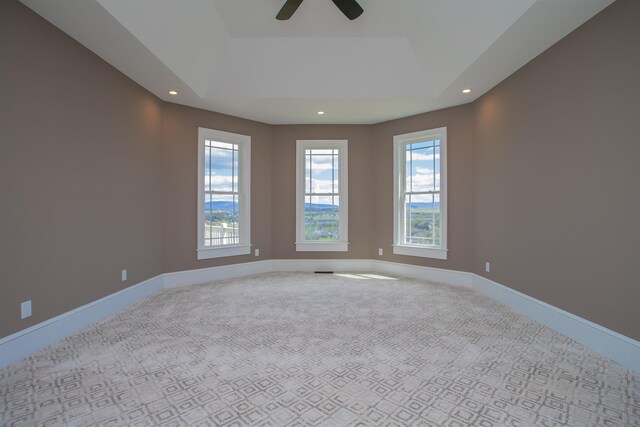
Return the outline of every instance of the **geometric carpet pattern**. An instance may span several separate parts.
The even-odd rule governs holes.
[[[613,426],[640,426],[640,376],[574,341],[472,290],[410,279],[393,279],[375,275],[316,275],[309,273],[274,273],[164,291],[0,371],[0,425],[201,426]]]

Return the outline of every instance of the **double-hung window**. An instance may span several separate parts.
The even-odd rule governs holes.
[[[348,251],[348,193],[347,173],[348,161],[346,140],[297,140],[296,183],[296,251]]]
[[[202,259],[249,254],[251,249],[250,230],[250,148],[251,138],[248,136],[204,128],[199,128],[198,137],[198,199],[197,258]]]
[[[407,255],[441,259],[447,259],[447,190],[446,167],[446,127],[394,136],[394,242],[393,249],[395,254]]]

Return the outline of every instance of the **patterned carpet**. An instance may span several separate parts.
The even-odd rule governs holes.
[[[458,426],[585,425],[640,426],[640,375],[586,349],[579,344],[470,290],[406,279],[390,281],[375,275],[317,275],[301,273],[275,273],[162,292],[123,312],[0,372],[0,425],[261,425],[312,426],[399,425]]]

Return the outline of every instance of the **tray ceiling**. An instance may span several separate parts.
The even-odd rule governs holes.
[[[312,123],[373,123],[470,102],[481,95],[612,2],[606,0],[358,0],[366,12],[359,18],[351,22],[328,0],[305,0],[290,21],[278,21],[274,18],[284,0],[21,0],[28,6],[134,80],[164,100],[275,124]],[[469,95],[460,93],[467,86],[473,90]],[[178,96],[169,95],[168,90],[178,90]],[[318,117],[320,109],[327,114]]]

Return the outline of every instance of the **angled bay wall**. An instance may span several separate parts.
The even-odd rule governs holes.
[[[619,0],[530,62],[475,102],[475,257],[473,271],[519,291],[638,340],[640,336],[640,219],[640,87],[637,80],[640,67],[640,1]],[[491,274],[484,271],[484,261],[491,261]]]
[[[71,38],[17,1],[2,0],[0,7],[0,338],[162,273],[161,138],[162,102]],[[20,302],[32,300],[33,316],[21,320]],[[128,269],[128,281],[121,282],[121,269]]]

